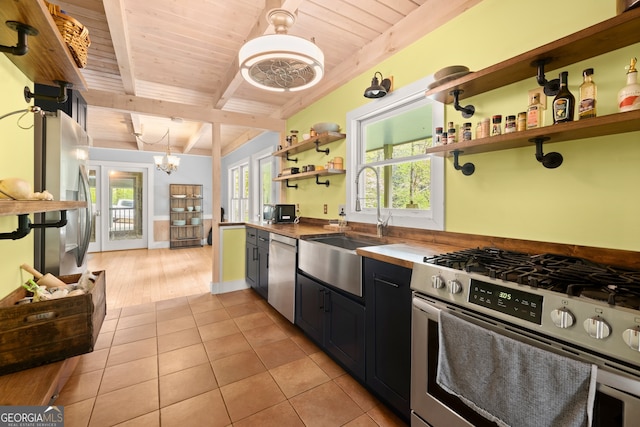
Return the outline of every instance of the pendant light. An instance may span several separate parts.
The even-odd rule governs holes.
[[[267,15],[268,21],[274,26],[275,34],[260,36],[245,43],[239,51],[239,63],[241,74],[246,81],[256,87],[266,90],[279,92],[298,91],[306,89],[316,84],[322,79],[324,72],[324,54],[313,42],[296,36],[288,35],[287,31],[295,23],[295,14],[283,9],[273,9]]]
[[[169,176],[173,172],[177,171],[180,163],[180,158],[176,156],[171,154],[170,141],[170,133],[168,129],[166,134],[167,138],[167,150],[165,156],[154,156],[154,161],[157,170],[165,171]]]

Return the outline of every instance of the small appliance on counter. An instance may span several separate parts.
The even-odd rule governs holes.
[[[276,204],[274,207],[273,217],[272,219],[273,223],[294,223],[296,215],[296,209],[294,204]]]
[[[275,207],[275,205],[271,204],[265,204],[263,207],[263,212],[262,219],[263,221],[268,223],[272,223],[274,219]]]

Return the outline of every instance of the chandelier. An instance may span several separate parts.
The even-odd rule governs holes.
[[[249,83],[259,88],[271,91],[283,92],[304,90],[316,84],[322,79],[324,72],[324,53],[312,42],[296,36],[288,35],[287,30],[295,23],[295,14],[283,9],[273,9],[267,15],[267,19],[274,27],[276,34],[260,36],[245,43],[239,51],[239,64],[242,76]]]
[[[157,170],[161,170],[165,172],[169,175],[173,172],[177,171],[181,159],[176,156],[171,154],[170,141],[170,132],[168,128],[166,135],[167,137],[167,153],[163,156],[154,156],[154,161]]]

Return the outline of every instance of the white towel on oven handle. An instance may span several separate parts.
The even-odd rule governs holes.
[[[466,321],[441,309],[439,321],[439,357],[436,381],[444,390],[457,396],[470,407],[485,417],[501,426],[528,427],[558,426],[569,427],[591,426],[596,387],[597,367],[535,347],[499,334]]]

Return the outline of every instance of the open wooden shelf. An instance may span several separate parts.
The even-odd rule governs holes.
[[[293,154],[312,149],[316,146],[316,141],[319,147],[320,146],[346,138],[346,134],[335,132],[326,132],[295,144],[290,147],[287,147],[272,153],[273,156],[282,157],[286,157],[287,154]]]
[[[5,25],[5,21],[15,21],[32,26],[40,33],[36,36],[28,36],[27,42],[29,49],[25,55],[19,56],[6,53],[7,57],[33,82],[57,87],[56,80],[72,83],[75,90],[87,90],[87,85],[85,79],[76,65],[67,46],[63,40],[43,0],[11,0],[2,2],[0,9],[0,45],[15,46],[18,38],[17,33]]]
[[[545,65],[545,73],[549,70],[553,70],[624,47],[640,42],[640,7],[628,11],[602,22],[527,52],[479,71],[473,72],[460,78],[444,84],[427,91],[426,95],[440,102],[449,104],[453,102],[453,96],[449,93],[454,89],[460,89],[464,91],[459,95],[459,99],[463,99],[499,88],[520,81],[537,76],[537,67],[531,63],[538,60],[549,59],[549,63]],[[558,76],[551,77],[547,75],[547,79],[550,80]]]
[[[462,151],[464,155],[530,146],[535,148],[534,144],[528,140],[535,138],[544,137],[551,138],[544,144],[573,140],[578,140],[588,138],[636,131],[640,131],[640,110],[569,122],[562,123],[529,130],[505,134],[468,141],[438,146],[427,149],[427,153],[443,156],[447,155],[451,156],[453,151],[457,150]]]
[[[288,175],[284,175],[273,179],[273,181],[299,180],[302,179],[311,178],[317,176],[338,175],[347,173],[345,169],[325,169],[323,170],[306,172]]]
[[[28,200],[23,201],[5,200],[0,200],[0,216],[15,215],[46,212],[66,210],[73,210],[86,207],[88,202],[82,201],[50,201]]]

